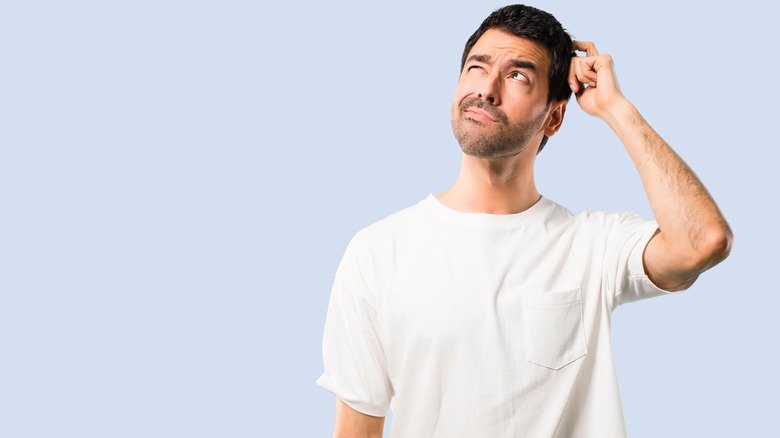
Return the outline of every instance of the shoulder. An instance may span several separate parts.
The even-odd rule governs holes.
[[[377,257],[385,256],[391,251],[396,241],[419,231],[422,224],[428,220],[423,200],[371,224],[357,231],[350,240],[345,253],[345,258],[354,258],[364,264],[375,261]]]
[[[571,215],[570,222],[598,228],[609,228],[617,226],[622,226],[639,225],[650,221],[636,213],[628,211],[594,211],[589,209],[576,214]]]
[[[564,223],[569,221],[570,219],[576,215],[567,208],[553,201],[546,198],[543,198],[542,202],[546,202],[550,205],[546,209],[547,212],[546,217],[547,221]]]
[[[550,205],[545,209],[544,224],[549,231],[558,232],[563,232],[574,229],[581,231],[588,228],[595,230],[606,226],[619,220],[620,212],[594,211],[589,209],[578,213],[574,213],[566,207],[552,201],[548,200]]]
[[[379,220],[359,230],[354,236],[350,244],[359,245],[375,245],[384,242],[388,239],[413,229],[426,219],[426,212],[423,200]]]
[[[424,213],[418,203],[395,213],[359,230],[351,239],[348,244],[336,272],[336,277],[348,282],[353,285],[352,289],[356,291],[365,291],[362,296],[371,304],[375,301],[374,293],[381,289],[381,285],[387,280],[394,255],[399,239],[403,239],[410,235],[410,229],[414,229],[414,225]]]
[[[555,208],[551,210],[550,218],[555,218],[555,222],[558,226],[558,233],[573,232],[580,238],[601,239],[606,239],[615,234],[621,235],[627,233],[642,232],[647,228],[653,228],[655,222],[647,219],[636,213],[628,211],[596,211],[588,209],[575,214],[559,204],[555,204]]]

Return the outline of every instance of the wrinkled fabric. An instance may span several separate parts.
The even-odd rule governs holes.
[[[629,212],[584,212],[577,215],[543,197],[527,211],[506,216],[453,211],[431,196],[358,232],[349,243],[335,276],[325,326],[323,344],[324,372],[317,382],[359,412],[380,417],[393,410],[390,438],[429,437],[455,438],[460,437],[626,437],[626,431],[610,339],[611,312],[620,304],[670,293],[656,287],[645,275],[642,260],[644,248],[657,229],[656,223]]]

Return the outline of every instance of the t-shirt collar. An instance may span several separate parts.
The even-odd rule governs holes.
[[[457,211],[450,208],[441,203],[435,195],[430,193],[421,203],[433,213],[439,217],[447,221],[464,225],[489,227],[494,228],[512,228],[531,223],[537,223],[553,208],[554,203],[542,195],[536,203],[526,210],[522,212],[513,214],[502,214],[470,213]]]

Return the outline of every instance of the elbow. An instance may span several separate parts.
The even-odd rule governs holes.
[[[728,257],[733,246],[734,237],[731,229],[725,221],[715,232],[712,232],[710,250],[713,258],[718,263],[722,261]]]
[[[698,262],[697,264],[702,272],[716,265],[726,259],[730,254],[733,244],[734,236],[728,224],[724,223],[723,224],[713,228],[704,233],[701,246],[698,251]]]

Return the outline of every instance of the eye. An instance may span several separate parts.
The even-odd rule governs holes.
[[[468,67],[467,66],[467,71],[471,71],[477,69],[483,72],[485,72],[485,70],[482,66],[476,65],[472,65]]]
[[[525,82],[529,82],[529,80],[527,76],[523,73],[519,71],[512,71],[509,76],[511,79],[520,81]]]

